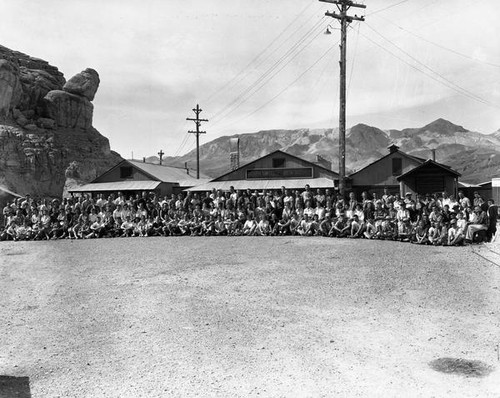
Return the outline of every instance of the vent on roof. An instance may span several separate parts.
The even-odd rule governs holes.
[[[230,164],[231,170],[235,170],[239,168],[240,164],[240,159],[239,138],[235,137],[230,139]]]
[[[392,153],[397,152],[399,149],[400,148],[396,145],[394,144],[388,147],[388,148],[391,154]]]

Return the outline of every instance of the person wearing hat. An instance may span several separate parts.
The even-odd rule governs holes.
[[[412,194],[411,192],[407,192],[405,195],[404,203],[407,205],[412,201]]]

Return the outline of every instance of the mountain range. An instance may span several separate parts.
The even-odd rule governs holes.
[[[488,135],[469,130],[444,119],[439,119],[419,128],[408,128],[401,130],[385,130],[359,123],[346,131],[346,166],[348,173],[355,172],[388,153],[388,147],[393,144],[399,146],[401,150],[412,155],[424,158],[432,158],[432,150],[436,149],[436,161],[452,168],[462,174],[460,181],[471,183],[481,183],[500,176],[500,130]],[[305,128],[294,130],[270,130],[220,137],[200,146],[200,170],[206,175],[216,177],[230,170],[230,139],[238,136],[240,140],[240,166],[278,149],[305,159],[315,161],[317,154],[332,162],[333,170],[338,169],[338,129],[309,129]],[[187,162],[191,168],[196,167],[196,149],[182,156],[165,158],[164,163],[181,166]],[[157,164],[159,158],[152,156],[146,160]]]

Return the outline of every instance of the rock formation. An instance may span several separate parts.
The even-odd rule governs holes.
[[[89,68],[76,75],[67,82],[61,72],[54,66],[43,60],[0,46],[0,184],[15,192],[22,194],[29,193],[42,196],[60,196],[70,180],[71,184],[88,182],[120,161],[121,157],[110,149],[108,140],[92,127],[93,106],[91,102],[96,94],[99,84],[99,74],[94,70]],[[78,178],[74,179],[74,169],[78,169]]]

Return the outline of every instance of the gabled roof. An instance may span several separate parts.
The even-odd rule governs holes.
[[[96,182],[102,175],[108,173],[116,168],[126,165],[132,166],[148,176],[153,180],[162,182],[177,183],[181,186],[192,186],[209,180],[209,178],[200,174],[200,179],[196,179],[196,176],[190,175],[194,172],[191,169],[191,174],[187,174],[186,168],[172,166],[155,164],[132,160],[123,160],[106,172],[92,181],[92,183]]]
[[[279,189],[284,186],[287,189],[303,189],[306,184],[310,186],[311,189],[322,188],[334,188],[334,181],[328,178],[320,177],[321,178],[270,180],[239,180],[217,181],[213,181],[192,187],[184,190],[187,191],[198,192],[211,191],[214,189],[225,191],[229,191],[231,186],[236,190],[244,190],[249,189],[253,190],[274,189]]]
[[[151,191],[156,189],[161,183],[160,181],[137,181],[132,180],[128,181],[105,182],[101,183],[91,183],[80,186],[78,186],[68,190],[70,193],[77,192],[98,192],[121,191]]]
[[[152,176],[161,181],[166,182],[176,182],[190,180],[197,181],[196,176],[190,175],[196,172],[192,170],[190,172],[191,174],[188,174],[185,168],[173,166],[163,165],[148,163],[140,162],[142,161],[129,160],[130,163],[144,172]],[[210,178],[200,173],[200,179],[208,180]]]
[[[412,169],[398,177],[397,178],[398,181],[412,174],[416,173],[429,166],[437,166],[437,167],[442,169],[446,172],[454,175],[458,177],[462,175],[459,173],[447,166],[436,162],[430,159],[420,165]]]
[[[316,167],[338,176],[338,173],[312,162],[298,157],[285,152],[281,150],[276,150],[272,152],[254,160],[241,166],[237,170],[232,170],[210,181],[215,181],[228,175],[240,169],[245,168],[259,161],[264,158],[272,156],[276,154],[281,154],[303,162],[310,163],[312,167]]]
[[[421,164],[425,162],[427,160],[422,158],[411,155],[408,154],[399,150],[394,150],[396,151],[391,152],[384,156],[369,164],[356,172],[349,175],[349,178],[381,161],[395,153],[397,153],[402,156]]]

